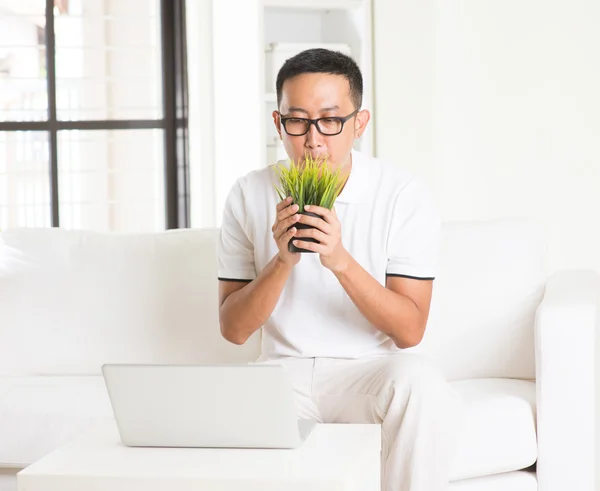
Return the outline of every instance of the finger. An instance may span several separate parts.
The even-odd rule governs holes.
[[[301,214],[299,220],[301,223],[315,227],[323,232],[327,234],[331,234],[333,228],[326,222],[323,219],[306,215]]]
[[[322,244],[327,245],[329,236],[317,229],[299,229],[295,236],[299,238],[301,237],[308,238],[306,237],[312,238],[318,240]]]
[[[282,210],[286,207],[292,202],[292,198],[290,197],[285,198],[285,199],[278,203],[276,208],[277,212],[281,211]]]
[[[277,221],[281,221],[296,213],[297,212],[299,208],[297,204],[293,204],[293,205],[288,206],[278,212],[277,217]]]
[[[280,236],[284,233],[292,226],[297,222],[300,216],[300,215],[295,214],[290,217],[282,221],[278,222],[276,229],[276,234]]]
[[[334,218],[335,218],[330,210],[326,208],[314,205],[308,205],[304,207],[306,211],[309,211],[318,215],[322,217],[324,221],[330,224],[334,224]]]
[[[304,249],[315,252],[321,254],[325,253],[327,250],[326,246],[319,244],[314,243],[301,240],[294,240],[293,243],[296,247]]]
[[[286,244],[291,240],[298,231],[295,227],[293,227],[288,230],[284,230],[282,234],[277,238],[277,242],[282,241]]]

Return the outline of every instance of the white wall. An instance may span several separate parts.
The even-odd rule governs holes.
[[[375,115],[376,155],[392,159],[425,177],[435,191],[444,219],[490,219],[502,217],[519,217],[539,220],[546,224],[549,238],[548,264],[550,272],[566,268],[600,268],[600,90],[600,1],[561,2],[557,0],[519,2],[515,0],[499,2],[423,0],[417,3],[404,0],[374,0],[375,72]]]
[[[262,63],[256,62],[264,56],[262,5],[259,0],[230,0],[226,2],[213,0],[212,7],[212,56],[214,82],[214,121],[215,203],[217,226],[221,224],[222,212],[228,194],[237,178],[264,166],[265,158],[265,147],[264,124],[255,124],[254,116],[263,114],[264,74]]]
[[[188,94],[189,112],[189,150],[191,226],[195,228],[214,227],[216,223],[215,185],[216,186],[214,159],[214,96],[213,73],[213,51],[212,38],[213,34],[212,9],[212,0],[186,0],[188,70],[189,84]]]

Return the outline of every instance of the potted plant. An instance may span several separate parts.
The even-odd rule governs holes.
[[[314,158],[308,153],[303,161],[296,163],[292,160],[289,161],[289,168],[281,164],[276,165],[276,169],[279,179],[279,186],[274,186],[281,201],[291,195],[293,204],[298,204],[298,213],[305,215],[322,218],[318,215],[304,210],[305,205],[314,205],[326,208],[331,210],[346,181],[339,168],[333,170],[326,158]],[[289,252],[314,252],[294,246],[293,239],[289,243],[288,248]],[[302,223],[298,223],[294,225],[298,229],[309,229],[314,227]],[[303,236],[302,240],[318,243],[316,239]]]

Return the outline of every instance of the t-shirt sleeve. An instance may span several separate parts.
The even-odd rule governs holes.
[[[247,212],[242,190],[238,180],[230,191],[225,203],[222,222],[217,243],[218,269],[218,279],[224,281],[251,281],[256,278],[256,268],[254,258],[254,247],[247,233]]]
[[[415,179],[408,184],[406,188],[401,191],[394,205],[388,247],[388,258],[386,275],[430,280],[435,278],[441,235],[441,221],[438,209],[434,199],[424,182],[419,179]]]

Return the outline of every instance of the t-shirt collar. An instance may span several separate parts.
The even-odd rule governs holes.
[[[352,166],[350,174],[344,188],[336,200],[336,202],[345,203],[364,203],[369,201],[370,192],[369,179],[370,175],[364,161],[364,154],[353,149],[351,153],[352,162]]]

